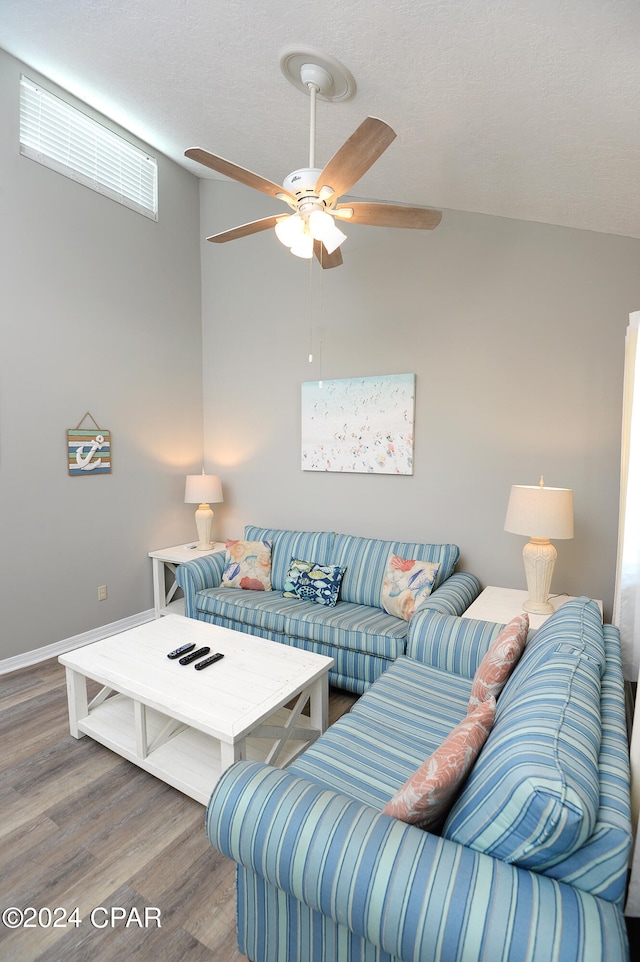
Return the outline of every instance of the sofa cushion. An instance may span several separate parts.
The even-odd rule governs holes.
[[[228,539],[226,543],[225,564],[222,574],[222,584],[227,587],[251,590],[271,591],[271,541],[267,540],[254,541],[250,540],[236,540]]]
[[[411,619],[415,611],[430,594],[434,585],[439,566],[437,563],[402,558],[391,552],[386,567],[381,598],[381,607],[388,613],[407,621]]]
[[[627,867],[632,838],[630,825],[629,758],[622,659],[619,631],[610,624],[603,627],[606,655],[605,669],[601,681],[601,717],[603,726],[598,768],[600,781],[600,802],[597,822],[592,835],[580,849],[557,862],[545,872],[549,876],[610,900],[623,904],[627,887]]]
[[[594,830],[599,806],[599,779],[601,666],[594,652],[603,647],[601,623],[599,627],[600,645],[595,638],[593,619],[586,599],[580,604],[562,606],[531,640],[499,699],[495,726],[445,824],[443,834],[453,840],[506,861],[543,871],[582,846]]]
[[[474,676],[469,703],[470,710],[489,697],[498,698],[499,695],[521,656],[526,644],[529,627],[529,617],[525,611],[511,620],[500,632],[483,658]]]
[[[249,590],[239,591],[220,586],[197,592],[196,601],[198,610],[208,615],[214,615],[240,625],[262,628],[273,632],[284,633],[288,607],[301,605],[299,600],[284,599],[281,593],[273,591],[269,592]],[[236,624],[230,624],[229,627],[235,628]]]
[[[530,675],[538,671],[539,666],[543,664],[549,652],[569,639],[573,639],[584,654],[598,669],[601,675],[604,671],[606,658],[603,632],[602,615],[596,602],[583,596],[568,602],[561,606],[532,636],[518,665],[511,677],[499,703],[505,708],[509,698],[517,697],[519,687],[526,684]]]
[[[379,607],[386,568],[389,558],[392,553],[401,557],[433,562],[440,564],[434,584],[434,590],[453,573],[459,557],[459,549],[456,545],[446,544],[427,544],[377,540],[341,534],[336,534],[332,551],[331,563],[346,565],[341,591],[341,596],[344,601],[362,604],[372,607]],[[298,553],[295,557],[306,557]]]
[[[465,715],[469,689],[468,682],[458,685],[454,676],[423,666],[403,658],[394,663],[359,700],[352,710],[333,725],[289,767],[290,771],[323,786],[381,810],[389,799],[425,759],[432,753]],[[438,706],[438,712],[431,717],[434,701]],[[382,696],[379,688],[384,681]],[[415,699],[409,694],[415,691]]]
[[[502,629],[501,625],[443,613],[425,608],[417,611],[410,622],[407,643],[407,655],[421,662],[473,679],[479,665],[490,646]]]
[[[420,744],[428,737],[432,752],[440,744],[451,730],[466,716],[471,682],[448,671],[421,664],[403,655],[393,663],[376,682],[351,708],[350,714],[370,722],[383,720],[388,729]],[[423,754],[418,763],[425,759]],[[408,771],[404,780],[411,775]]]
[[[299,601],[287,609],[285,632],[292,637],[316,641],[327,645],[356,650],[392,660],[405,653],[407,632],[407,622],[387,614],[379,609],[341,601],[334,607],[323,607],[313,603]]]
[[[339,602],[335,607],[327,607],[297,598],[285,598],[281,592],[235,591],[221,586],[201,591],[196,596],[197,607],[201,612],[244,625],[260,627],[302,641],[316,642],[328,646],[347,649],[392,661],[405,653],[407,630],[407,623],[383,612],[379,609]]]
[[[368,689],[390,666],[389,659],[353,649],[341,648],[306,639],[294,638],[284,634],[278,636],[278,642],[309,651],[334,659],[334,664],[329,673],[330,684],[338,688],[347,690],[360,695]]]
[[[384,807],[383,813],[427,830],[435,830],[441,825],[487,738],[494,722],[496,706],[495,698],[491,696],[478,703],[399,789]]]
[[[272,559],[271,580],[273,588],[279,591],[283,590],[286,575],[293,557],[321,564],[339,563],[333,556],[334,533],[325,531],[304,531],[262,528],[247,524],[244,533],[245,540],[272,540]]]

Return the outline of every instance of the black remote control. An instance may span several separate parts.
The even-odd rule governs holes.
[[[210,650],[210,647],[203,647],[199,649],[190,653],[179,659],[179,664],[183,665],[187,665],[191,663],[197,659],[209,654]]]
[[[194,666],[196,670],[200,670],[218,661],[225,656],[221,653],[216,653],[208,657],[203,660],[198,662]]]
[[[188,643],[179,647],[168,654],[167,657],[172,660],[178,658],[183,655],[195,648],[195,643]]]

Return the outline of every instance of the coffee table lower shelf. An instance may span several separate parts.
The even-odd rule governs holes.
[[[93,707],[89,706],[89,714],[77,721],[78,734],[88,736],[139,767],[204,805],[208,803],[211,794],[222,773],[238,756],[256,761],[266,761],[274,742],[274,737],[247,737],[242,750],[236,750],[213,737],[188,726],[120,693],[115,692]],[[306,740],[289,738],[274,763],[282,767],[292,762],[319,735],[308,716],[300,715],[295,719],[296,730],[309,729]],[[267,720],[266,725],[280,730],[285,729],[293,714],[291,709],[281,708]]]

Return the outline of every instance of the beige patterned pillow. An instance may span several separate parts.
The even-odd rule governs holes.
[[[470,771],[492,728],[495,716],[496,703],[493,697],[473,709],[453,730],[436,750],[404,784],[384,807],[383,813],[431,831],[440,827]]]
[[[381,607],[388,613],[402,619],[409,621],[414,613],[431,593],[440,565],[436,563],[401,558],[392,553],[389,558],[385,574],[381,598]]]
[[[469,703],[469,710],[491,696],[497,699],[504,686],[525,648],[529,627],[529,615],[524,612],[511,620],[501,631],[493,642],[480,663],[473,680]]]
[[[225,565],[222,576],[221,586],[253,590],[272,590],[271,579],[271,541],[261,541],[233,540],[227,539]]]

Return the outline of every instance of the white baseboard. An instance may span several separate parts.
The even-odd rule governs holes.
[[[58,656],[66,652],[95,642],[148,622],[154,620],[154,610],[150,609],[126,618],[54,643],[50,645],[8,658],[0,661],[0,675],[18,670]]]

